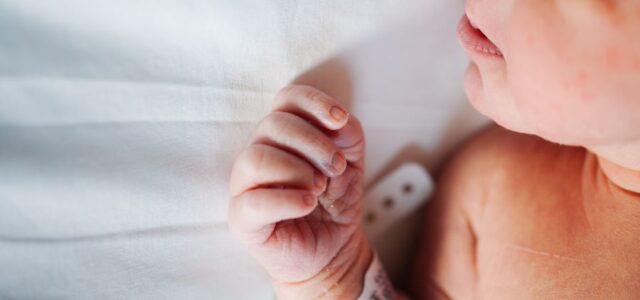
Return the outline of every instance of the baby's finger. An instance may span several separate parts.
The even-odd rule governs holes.
[[[334,142],[341,150],[345,154],[346,160],[355,165],[362,163],[365,155],[365,136],[359,121],[355,116],[351,116],[347,124],[342,128],[336,131],[329,133]]]
[[[328,184],[324,193],[318,196],[319,203],[323,206],[326,211],[332,216],[334,221],[342,224],[358,219],[357,217],[361,212],[361,197],[363,190],[363,171],[355,168],[349,168],[336,180],[331,180]]]
[[[313,194],[306,190],[284,189],[255,189],[232,198],[229,209],[229,226],[231,231],[246,241],[259,243],[263,243],[272,233],[273,227],[269,231],[269,226],[273,226],[275,223],[286,220],[301,218],[311,213],[317,205],[317,197]]]
[[[333,177],[340,175],[345,170],[347,163],[344,155],[332,140],[323,132],[300,117],[289,113],[279,112],[274,112],[268,116],[260,123],[251,140],[251,143],[258,143],[271,145],[293,153],[305,159],[328,176]]]
[[[330,130],[336,130],[342,128],[347,122],[349,115],[347,111],[342,105],[332,98],[319,90],[309,86],[299,85],[290,85],[279,92],[274,99],[274,110],[278,111],[287,112],[297,115],[307,120],[320,127]]]
[[[327,177],[318,171],[302,159],[283,150],[267,145],[256,144],[248,147],[241,153],[233,167],[230,182],[230,191],[232,196],[236,196],[248,190],[257,188],[268,187],[284,187],[309,190],[314,193],[322,193],[326,185]]]

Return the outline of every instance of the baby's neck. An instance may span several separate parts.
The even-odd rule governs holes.
[[[623,145],[603,147],[594,147],[589,149],[598,156],[599,165],[601,169],[611,182],[623,189],[632,192],[640,194],[640,141]]]

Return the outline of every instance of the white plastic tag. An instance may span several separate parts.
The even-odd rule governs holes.
[[[395,223],[415,211],[428,200],[434,189],[434,184],[432,179],[428,172],[420,165],[416,163],[408,163],[399,167],[384,178],[373,187],[368,190],[364,198],[365,212],[363,225],[366,233],[370,240],[374,240]]]

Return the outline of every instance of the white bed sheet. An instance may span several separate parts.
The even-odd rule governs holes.
[[[346,102],[363,122],[368,139],[368,178],[372,180],[394,161],[416,159],[432,167],[451,146],[485,121],[466,105],[460,82],[466,61],[455,40],[455,25],[462,12],[462,1],[439,0],[263,1],[72,1],[0,0],[0,267],[0,299],[263,299],[271,294],[268,278],[226,231],[227,179],[232,162],[256,123],[268,112],[272,95],[290,81],[315,85]]]

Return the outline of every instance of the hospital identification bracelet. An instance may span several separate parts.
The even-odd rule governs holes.
[[[358,300],[393,300],[395,295],[392,285],[376,253],[374,253],[372,261],[365,275],[363,290],[361,294],[358,298]]]

